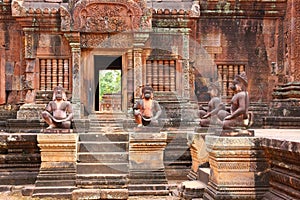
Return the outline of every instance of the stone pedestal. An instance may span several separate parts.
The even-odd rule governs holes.
[[[41,116],[42,111],[44,111],[46,106],[46,104],[35,104],[31,103],[33,104],[24,104],[22,105],[17,113],[17,119],[24,119],[29,120],[27,119],[34,120],[40,120],[42,119]]]
[[[41,165],[39,174],[35,183],[35,188],[33,193],[33,197],[37,197],[44,198],[42,197],[65,198],[71,198],[71,192],[75,189],[76,173],[76,164],[77,142],[77,134],[66,134],[49,133],[45,134],[39,134],[37,138],[41,153]]]
[[[254,200],[261,199],[268,189],[268,171],[267,173],[268,164],[265,159],[263,150],[260,144],[262,138],[250,137],[223,137],[208,135],[205,139],[209,156],[209,161],[211,169],[210,174],[209,183],[204,195],[204,199],[216,200],[220,199],[225,200],[240,199]]]
[[[146,127],[130,133],[129,143],[129,185],[128,187],[129,191],[129,195],[168,195],[167,184],[163,159],[164,151],[166,144],[167,137],[167,133],[163,132],[153,132],[153,130]]]

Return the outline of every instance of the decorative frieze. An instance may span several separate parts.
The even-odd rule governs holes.
[[[133,35],[129,33],[109,34],[106,33],[102,34],[84,34],[84,33],[80,35],[80,44],[81,48],[118,48],[122,49],[127,48],[132,48],[133,46]]]

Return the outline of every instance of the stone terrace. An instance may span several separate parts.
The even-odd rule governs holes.
[[[289,198],[300,199],[300,179],[299,174],[300,164],[299,160],[300,156],[300,130],[294,129],[255,129],[255,136],[260,138],[264,138],[261,143],[263,148],[269,165],[270,179],[269,183],[270,185],[269,191],[265,195],[264,199],[291,199]],[[17,195],[21,195],[21,192],[26,195],[26,188],[28,192],[28,185],[14,185],[2,186],[1,190],[6,192],[1,194],[0,198],[8,198],[11,194],[13,198]],[[164,197],[155,197],[155,199],[174,199],[179,198],[175,196],[171,198],[169,195]],[[2,133],[0,134],[5,136],[12,135],[18,135],[18,133],[8,134],[10,133]],[[5,151],[3,151],[1,157],[3,162],[5,162]],[[171,184],[173,188],[174,181],[168,179],[171,189]],[[132,196],[129,199],[139,198],[137,196]],[[22,141],[17,141],[18,145],[22,145]],[[144,199],[150,198],[152,197],[143,196]],[[5,170],[9,171],[9,167],[6,169],[2,169],[2,171]],[[31,153],[27,155],[32,156]],[[177,182],[178,185],[181,184]],[[17,147],[13,147],[17,149]]]

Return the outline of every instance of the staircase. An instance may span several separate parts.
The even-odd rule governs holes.
[[[48,198],[50,197],[60,199],[70,199],[72,196],[72,191],[76,189],[75,184],[75,177],[76,172],[74,166],[73,168],[57,170],[46,170],[40,171],[35,184],[35,188],[33,192],[32,197],[37,198]]]
[[[127,189],[128,177],[128,133],[122,130],[122,121],[125,117],[120,113],[115,113],[110,112],[106,113],[97,113],[90,116],[90,128],[88,133],[80,133],[79,135],[77,159],[77,173],[76,184],[78,188],[85,189]]]

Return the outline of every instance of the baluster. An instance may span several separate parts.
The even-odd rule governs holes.
[[[169,60],[165,60],[164,63],[164,91],[170,91],[170,62]]]
[[[238,74],[239,74],[239,65],[234,65],[234,76]]]
[[[64,60],[60,59],[58,61],[58,84],[59,84],[63,86],[63,61]]]
[[[245,66],[244,65],[240,65],[240,73],[244,72],[245,70]]]
[[[161,60],[159,60],[158,69],[158,87],[159,91],[163,91],[164,87],[164,81],[163,66],[164,68],[163,64],[163,61]]]
[[[153,62],[152,72],[153,74],[152,81],[153,79],[153,89],[154,91],[158,91],[158,69],[157,62],[155,59]]]
[[[58,81],[57,76],[58,75],[57,72],[57,61],[56,59],[52,59],[52,89],[53,89],[58,85]]]
[[[223,74],[222,82],[223,80],[223,92],[224,96],[227,96],[228,83],[227,79],[228,75],[227,77],[228,70],[227,72],[227,66],[225,65],[223,65],[223,69],[222,72],[223,70],[222,76]]]
[[[176,87],[176,73],[175,66],[175,62],[176,61],[172,60],[170,62],[170,89],[171,91],[175,91]]]
[[[152,71],[151,68],[152,70],[152,65],[151,60],[147,60],[146,65],[146,70],[147,84],[152,85]]]
[[[65,90],[68,90],[69,88],[69,61],[68,59],[64,59],[64,63],[63,70],[64,68],[63,72],[64,70],[63,74],[64,72],[63,81],[63,86]]]
[[[229,65],[228,72],[228,81],[229,85],[233,80],[234,78],[234,72],[233,65]],[[231,98],[233,94],[233,91],[232,90],[228,88],[228,93]]]
[[[47,59],[46,70],[46,90],[52,90],[51,83],[52,82],[51,78],[52,70],[51,72],[52,64],[51,59]]]
[[[40,64],[40,89],[43,91],[47,90],[46,89],[46,61],[43,59],[41,59]]]

